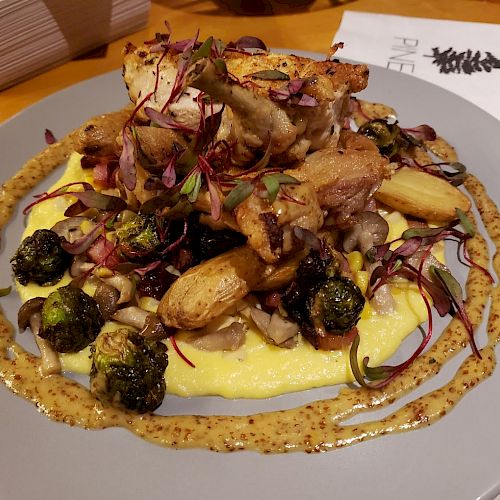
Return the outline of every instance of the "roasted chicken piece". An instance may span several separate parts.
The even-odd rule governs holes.
[[[136,47],[130,43],[125,47],[124,54],[123,75],[131,101],[137,106],[150,92],[151,95],[143,104],[137,115],[138,119],[149,120],[144,110],[148,106],[160,112],[172,93],[176,78],[179,55],[169,52],[164,56],[160,65],[160,73],[158,77],[158,85],[155,92],[157,77],[157,65],[163,52],[151,53],[150,48],[146,46]],[[199,109],[195,99],[199,95],[199,90],[192,88],[185,88],[178,100],[169,105],[168,110],[171,116],[180,124],[190,128],[197,129],[199,125],[200,117]]]
[[[119,111],[101,115],[92,118],[84,123],[78,131],[75,143],[75,150],[83,155],[98,156],[110,156],[119,153],[116,141],[126,122],[130,117],[132,110],[129,106]]]
[[[188,140],[182,133],[170,129],[148,126],[138,126],[134,127],[138,149],[142,155],[142,163],[145,168],[152,171],[159,170],[164,170],[167,160],[170,158],[175,147],[182,149],[186,148]]]
[[[150,199],[158,195],[160,193],[156,190],[149,190],[145,189],[146,180],[151,176],[141,165],[137,160],[135,164],[136,178],[136,183],[134,189],[130,191],[125,185],[121,173],[119,170],[116,176],[116,186],[120,192],[120,196],[126,201],[128,206],[131,210],[138,211],[141,205]]]
[[[217,138],[226,141],[232,145],[232,160],[238,164],[244,165],[252,161],[255,157],[256,152],[264,152],[269,149],[271,157],[284,153],[294,145],[298,135],[298,127],[294,125],[284,109],[266,97],[254,92],[236,83],[229,81],[226,76],[218,74],[214,63],[206,58],[194,64],[188,72],[187,77],[187,83],[200,89],[219,101],[229,106],[230,110],[226,111]]]
[[[273,162],[287,163],[304,159],[307,152],[336,144],[347,110],[350,92],[362,90],[366,86],[368,73],[366,66],[345,65],[329,61],[316,61],[302,57],[272,54],[254,55],[231,54],[226,60],[227,70],[231,78],[218,71],[214,62],[204,59],[196,62],[188,71],[186,79],[188,85],[198,88],[230,107],[230,111],[225,111],[218,138],[233,144],[233,161],[244,166],[265,151],[269,151]],[[300,79],[304,81],[299,91],[315,99],[314,105],[298,105],[272,99],[270,93],[283,87],[283,80],[256,79],[250,75],[271,70],[278,71],[290,81]]]
[[[323,224],[323,214],[318,202],[316,194],[310,184],[306,182],[299,185],[289,185],[281,187],[282,192],[275,201],[271,204],[265,199],[253,194],[235,208],[236,221],[240,230],[248,239],[248,243],[263,260],[269,263],[277,262],[282,256],[291,252],[297,244],[293,235],[293,226],[298,226],[316,234]]]
[[[196,100],[201,90],[226,106],[217,139],[226,141],[232,145],[232,160],[238,165],[247,165],[266,152],[274,162],[287,163],[303,159],[308,151],[313,151],[329,145],[336,145],[345,115],[350,94],[361,90],[367,85],[368,69],[363,65],[342,64],[332,61],[317,61],[307,58],[289,55],[224,53],[228,73],[218,71],[213,61],[205,58],[193,63],[182,80],[185,87],[179,98],[170,103],[165,111],[180,124],[196,129],[200,121],[200,111]],[[130,44],[126,50],[124,60],[124,77],[132,101],[138,104],[150,93],[143,106],[161,111],[168,101],[174,88],[179,86],[178,69],[179,55],[168,52],[159,63],[159,75],[157,80],[157,67],[162,53],[151,53],[146,46],[137,48]],[[297,79],[304,80],[299,91],[311,98],[308,105],[291,104],[286,100],[272,99],[270,93]],[[257,79],[251,74],[277,69],[286,80]],[[147,119],[143,109],[138,112],[138,118]],[[209,111],[218,111],[220,107]]]
[[[320,206],[328,210],[338,224],[345,224],[353,214],[363,211],[384,179],[389,177],[390,171],[387,159],[379,154],[377,147],[370,139],[350,131],[343,131],[340,136],[339,145],[335,148],[327,148],[311,153],[298,168],[288,170],[287,173],[302,181],[309,182],[316,193]]]

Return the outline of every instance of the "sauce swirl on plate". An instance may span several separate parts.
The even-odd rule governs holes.
[[[388,406],[438,373],[443,365],[468,346],[468,335],[459,319],[453,319],[431,348],[417,359],[405,372],[382,389],[344,388],[334,399],[316,401],[298,408],[244,416],[206,416],[186,415],[182,416],[140,415],[103,406],[85,387],[60,375],[41,376],[40,360],[15,342],[12,329],[4,316],[0,316],[0,378],[11,391],[30,401],[43,413],[53,420],[92,429],[120,426],[155,444],[177,448],[204,448],[216,451],[254,450],[266,453],[296,451],[317,452],[342,447],[386,434],[406,431],[429,425],[440,419],[468,392],[493,372],[496,362],[494,349],[500,338],[500,291],[480,269],[471,268],[466,285],[466,311],[475,329],[481,322],[490,295],[491,305],[487,326],[488,342],[481,350],[481,359],[471,354],[465,359],[452,379],[442,387],[417,398],[383,419],[358,424],[342,425],[346,420],[360,413]],[[26,164],[15,177],[5,183],[0,198],[0,226],[5,225],[16,202],[68,156],[72,149],[72,134],[58,143],[50,146]],[[475,201],[483,222],[496,249],[492,264],[496,274],[500,274],[500,215],[494,203],[488,196],[483,185],[470,174],[464,184]],[[467,241],[467,249],[472,259],[482,267],[490,267],[486,241],[477,231],[475,236]]]

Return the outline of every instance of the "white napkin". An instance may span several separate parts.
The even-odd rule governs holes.
[[[406,17],[346,11],[344,15],[339,29],[334,38],[334,42],[344,42],[344,48],[336,54],[341,57],[367,63],[410,74],[438,85],[461,96],[482,108],[500,120],[500,25],[494,24],[463,22]]]

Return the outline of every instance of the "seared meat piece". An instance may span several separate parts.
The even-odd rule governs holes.
[[[122,176],[119,170],[116,176],[116,186],[120,192],[120,196],[126,201],[128,206],[131,210],[138,211],[141,205],[142,204],[158,195],[160,191],[154,190],[149,190],[145,189],[145,184],[150,175],[141,165],[137,160],[135,164],[136,176],[136,183],[135,187],[132,191],[126,188],[123,182]]]
[[[253,160],[257,151],[263,153],[269,148],[272,156],[283,153],[293,145],[297,138],[298,130],[286,113],[281,107],[271,100],[237,84],[227,81],[225,76],[219,75],[213,62],[203,59],[195,64],[188,72],[187,77],[188,84],[196,87],[229,106],[231,110],[225,113],[225,121],[220,130],[224,132],[218,134],[218,139],[228,141],[232,146],[232,158],[236,163],[244,165]]]
[[[323,214],[314,191],[309,183],[303,183],[299,185],[290,185],[280,188],[286,192],[286,198],[278,197],[271,206],[268,201],[253,194],[235,208],[236,221],[240,230],[248,239],[248,244],[265,262],[272,263],[277,262],[282,256],[294,250],[295,240],[293,234],[293,227],[298,226],[315,233],[320,229],[323,223]]]
[[[338,224],[344,224],[351,215],[363,211],[384,178],[389,176],[388,160],[380,155],[377,148],[372,141],[351,131],[343,131],[337,148],[327,148],[310,154],[299,167],[286,172],[302,181],[311,183],[321,207],[329,210],[335,217]]]
[[[131,101],[137,105],[145,98],[148,93],[153,93],[145,102],[137,114],[138,119],[149,120],[144,111],[145,107],[150,107],[160,112],[170,97],[176,81],[177,69],[179,54],[167,53],[162,60],[158,80],[158,85],[155,92],[157,77],[157,65],[163,52],[151,53],[149,47],[145,46],[138,47],[128,44],[125,49],[124,57],[123,74]],[[168,107],[168,112],[175,121],[180,124],[195,130],[199,127],[200,113],[196,99],[201,91],[188,87],[183,90],[180,98],[171,103]],[[220,110],[220,106],[213,110]]]
[[[175,144],[183,149],[187,146],[187,142],[182,134],[174,130],[157,127],[147,126],[135,126],[135,133],[139,150],[144,156],[142,163],[145,168],[149,170],[155,170],[155,166],[162,171],[165,167],[166,162],[171,155]]]
[[[238,55],[230,55],[226,61],[228,72],[236,81],[229,79],[218,71],[214,63],[206,59],[198,61],[188,70],[187,83],[207,93],[229,106],[231,112],[225,111],[218,138],[233,144],[233,161],[243,166],[268,149],[274,162],[287,163],[303,159],[308,151],[320,149],[328,145],[335,146],[347,111],[349,96],[352,91],[358,91],[366,86],[368,73],[366,66],[345,65],[329,61],[318,62],[307,58],[272,54],[266,55]],[[255,80],[250,76],[257,71],[280,70],[291,79],[305,79],[301,91],[315,99],[317,105],[312,107],[289,104],[272,100],[269,92],[283,86],[283,80]],[[245,81],[252,85],[241,85]]]
[[[329,145],[336,145],[347,107],[350,93],[362,90],[367,85],[368,71],[367,66],[346,64],[330,61],[318,61],[291,55],[226,53],[224,56],[229,74],[234,80],[216,72],[214,64],[207,59],[198,60],[188,70],[184,84],[187,84],[179,98],[170,104],[166,111],[176,122],[196,130],[200,121],[200,112],[196,100],[201,90],[227,105],[217,138],[227,140],[233,148],[233,161],[240,165],[246,165],[262,155],[269,148],[273,162],[287,163],[303,159],[308,151],[313,151]],[[157,67],[162,53],[151,53],[149,47],[135,47],[129,43],[124,58],[124,78],[132,101],[137,104],[156,89],[143,105],[161,111],[178,83],[176,79],[179,55],[169,52],[161,60],[157,85]],[[290,80],[304,79],[301,92],[313,97],[318,103],[313,107],[293,105],[272,100],[269,92],[279,90],[285,82],[281,80],[265,80],[251,78],[252,73],[272,69],[285,73]],[[138,113],[138,119],[148,119],[142,108]],[[220,106],[212,110],[218,112]]]
[[[121,132],[132,111],[130,106],[119,111],[97,116],[92,118],[84,123],[78,131],[75,143],[75,150],[81,154],[93,156],[110,156],[119,153],[116,141],[117,137]]]

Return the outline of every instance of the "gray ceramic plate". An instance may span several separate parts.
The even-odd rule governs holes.
[[[295,454],[268,456],[247,452],[226,455],[199,451],[176,451],[151,445],[123,430],[87,431],[52,422],[37,413],[36,408],[0,387],[0,498],[8,500],[43,499],[82,499],[182,498],[291,499],[305,498],[374,499],[454,499],[491,498],[500,492],[500,461],[498,421],[500,414],[500,369],[494,375],[466,397],[451,414],[430,428],[375,440],[337,451],[318,455]],[[402,124],[408,126],[429,123],[456,146],[463,162],[483,180],[496,200],[500,199],[499,164],[500,122],[464,100],[437,87],[399,73],[373,68],[366,98],[391,104],[398,110]],[[49,127],[58,138],[91,116],[119,108],[127,99],[119,71],[80,83],[54,95],[20,113],[0,128],[1,180],[8,178],[28,159],[44,146],[43,130]],[[331,397],[337,389],[329,388],[262,401],[225,401],[218,398],[179,399],[170,397],[161,411],[175,413],[244,413],[292,407],[316,398]],[[2,237],[2,266],[0,270],[0,286],[11,282],[9,259],[17,247],[22,229],[23,218],[19,210]],[[14,322],[19,302],[13,294],[1,300],[1,305]],[[454,362],[420,392],[441,385],[454,371],[459,363]],[[57,173],[42,186],[47,188]]]

